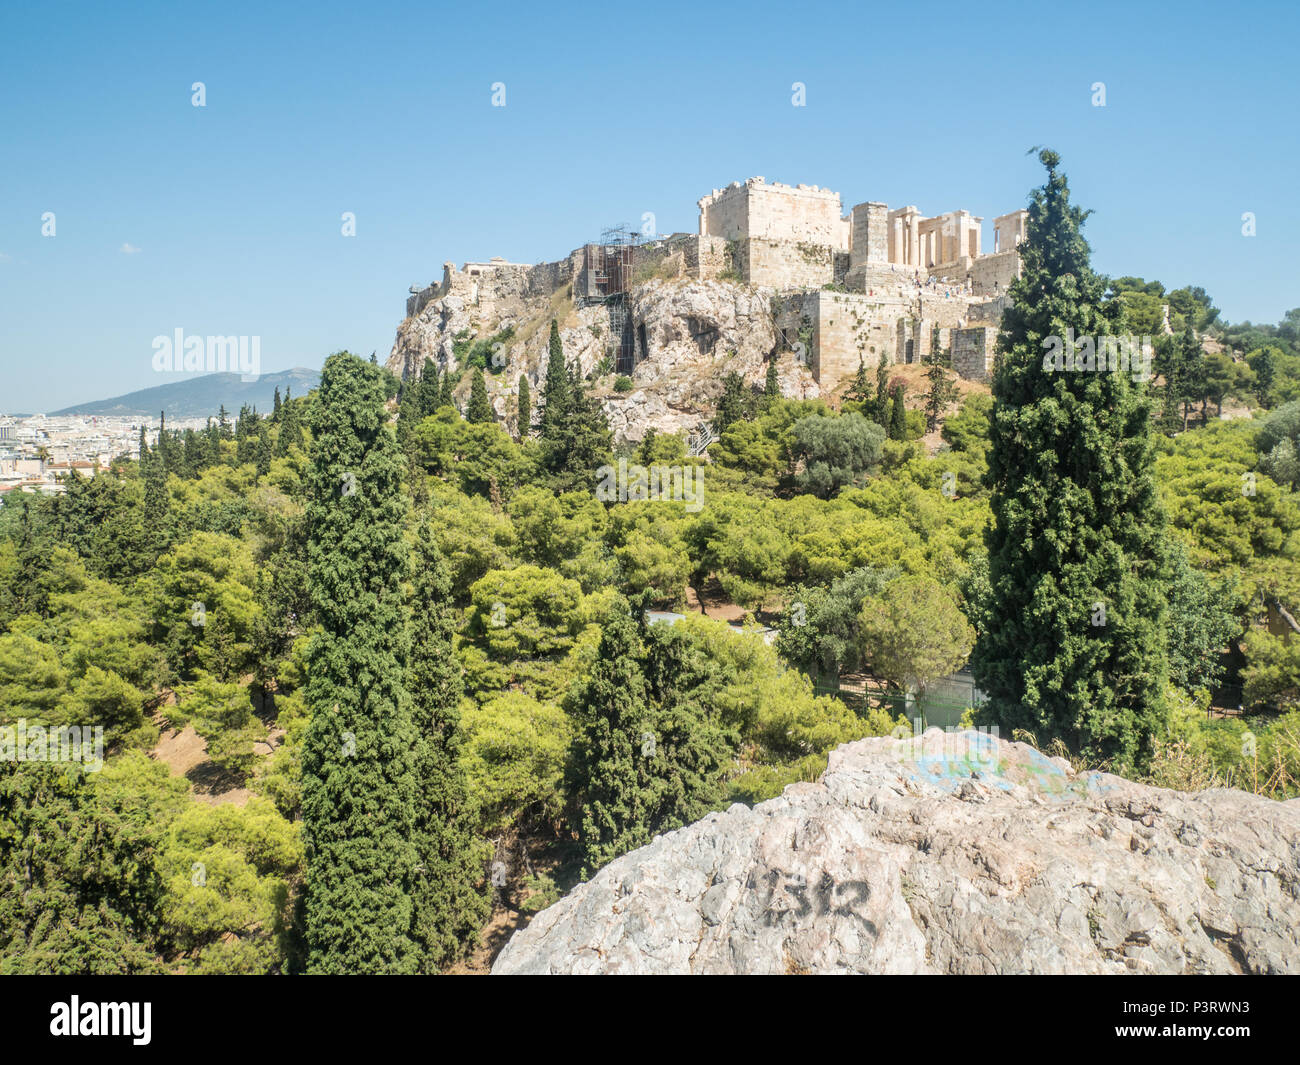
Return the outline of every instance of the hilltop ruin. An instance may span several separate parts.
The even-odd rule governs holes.
[[[699,232],[647,237],[626,229],[610,229],[560,260],[530,265],[500,259],[444,266],[442,282],[412,289],[388,366],[405,377],[415,375],[428,357],[454,369],[467,338],[504,337],[496,370],[507,369],[496,392],[498,412],[508,418],[508,396],[522,371],[537,385],[544,373],[538,323],[556,316],[567,326],[565,349],[588,374],[599,368],[650,387],[667,379],[667,368],[698,362],[692,388],[671,388],[672,396],[627,394],[602,398],[619,435],[637,438],[637,418],[624,408],[640,399],[651,424],[671,431],[697,422],[723,373],[735,368],[750,381],[761,380],[767,358],[794,357],[782,374],[783,391],[791,395],[834,395],[861,364],[921,362],[935,351],[951,352],[953,370],[966,379],[986,382],[1008,288],[1021,271],[1018,247],[1025,235],[1027,211],[1017,210],[993,219],[993,251],[982,251],[982,219],[962,209],[928,217],[911,205],[892,209],[879,201],[859,203],[844,214],[839,193],[815,186],[774,183],[757,176],[713,191],[699,201]],[[745,294],[723,292],[718,286],[734,286]]]

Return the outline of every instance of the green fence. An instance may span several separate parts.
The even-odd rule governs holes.
[[[894,715],[904,717],[909,723],[920,717],[924,727],[953,727],[959,724],[962,717],[972,706],[972,699],[964,699],[932,693],[921,695],[888,690],[882,687],[867,685],[834,685],[815,684],[814,689],[817,695],[829,695],[839,699],[856,712],[863,713],[868,707],[882,707]]]

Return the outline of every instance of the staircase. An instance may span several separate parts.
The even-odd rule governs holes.
[[[697,457],[705,453],[709,445],[716,438],[712,425],[705,421],[699,425],[693,433],[688,436],[687,446],[688,456]]]

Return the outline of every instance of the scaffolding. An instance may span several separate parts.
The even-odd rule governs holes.
[[[626,225],[604,228],[598,241],[584,245],[584,267],[579,289],[578,306],[603,305],[607,308],[609,327],[606,351],[618,374],[630,373],[636,362],[635,340],[627,297],[631,284],[635,249],[640,239],[636,232]]]

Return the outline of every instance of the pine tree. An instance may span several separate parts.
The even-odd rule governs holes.
[[[409,973],[418,969],[418,952],[411,935],[413,908],[410,892],[417,862],[414,849],[416,783],[414,773],[415,735],[406,683],[408,653],[404,588],[410,560],[402,534],[407,502],[402,492],[403,460],[385,417],[385,383],[379,370],[349,353],[336,353],[325,361],[314,411],[314,439],[308,501],[308,580],[319,628],[309,647],[306,699],[311,716],[302,750],[302,803],[307,891],[302,915],[309,973]]]
[[[568,369],[565,363],[562,345],[556,321],[552,319],[551,325],[546,378],[543,387],[541,398],[542,407],[539,434],[544,441],[555,441],[561,433],[570,410],[571,390]]]
[[[471,391],[466,413],[466,417],[469,422],[475,424],[484,424],[496,421],[495,414],[487,394],[486,386],[483,372],[481,368],[476,367],[471,378]]]
[[[1057,736],[1086,757],[1113,759],[1118,766],[1140,762],[1163,718],[1163,693],[1168,671],[1164,630],[1163,523],[1154,477],[1145,389],[1123,372],[1072,371],[1051,365],[1047,338],[1110,336],[1121,312],[1103,306],[1105,283],[1089,266],[1089,248],[1079,229],[1087,213],[1072,205],[1057,154],[1046,149],[1038,156],[1048,171],[1046,184],[1032,193],[1027,241],[1020,246],[1024,274],[1012,285],[998,346],[1000,361],[994,376],[988,474],[994,521],[986,536],[989,554],[988,589],[972,663],[978,685],[989,697],[980,715],[1008,732],[1024,727],[1045,744]]]
[[[517,424],[518,439],[522,441],[530,436],[532,431],[531,418],[531,398],[529,382],[526,375],[520,375],[518,387]]]
[[[888,427],[888,439],[902,441],[906,439],[907,434],[906,421],[906,413],[904,401],[904,387],[900,384],[893,387],[892,394],[892,402]]]
[[[413,936],[421,949],[423,971],[433,971],[463,954],[491,913],[491,898],[484,885],[485,848],[474,836],[466,778],[460,763],[461,741],[459,703],[462,693],[461,671],[453,647],[454,626],[450,576],[438,548],[427,516],[418,525],[414,573],[409,681],[417,739],[415,762],[417,806],[413,839],[418,862],[413,891]]]

